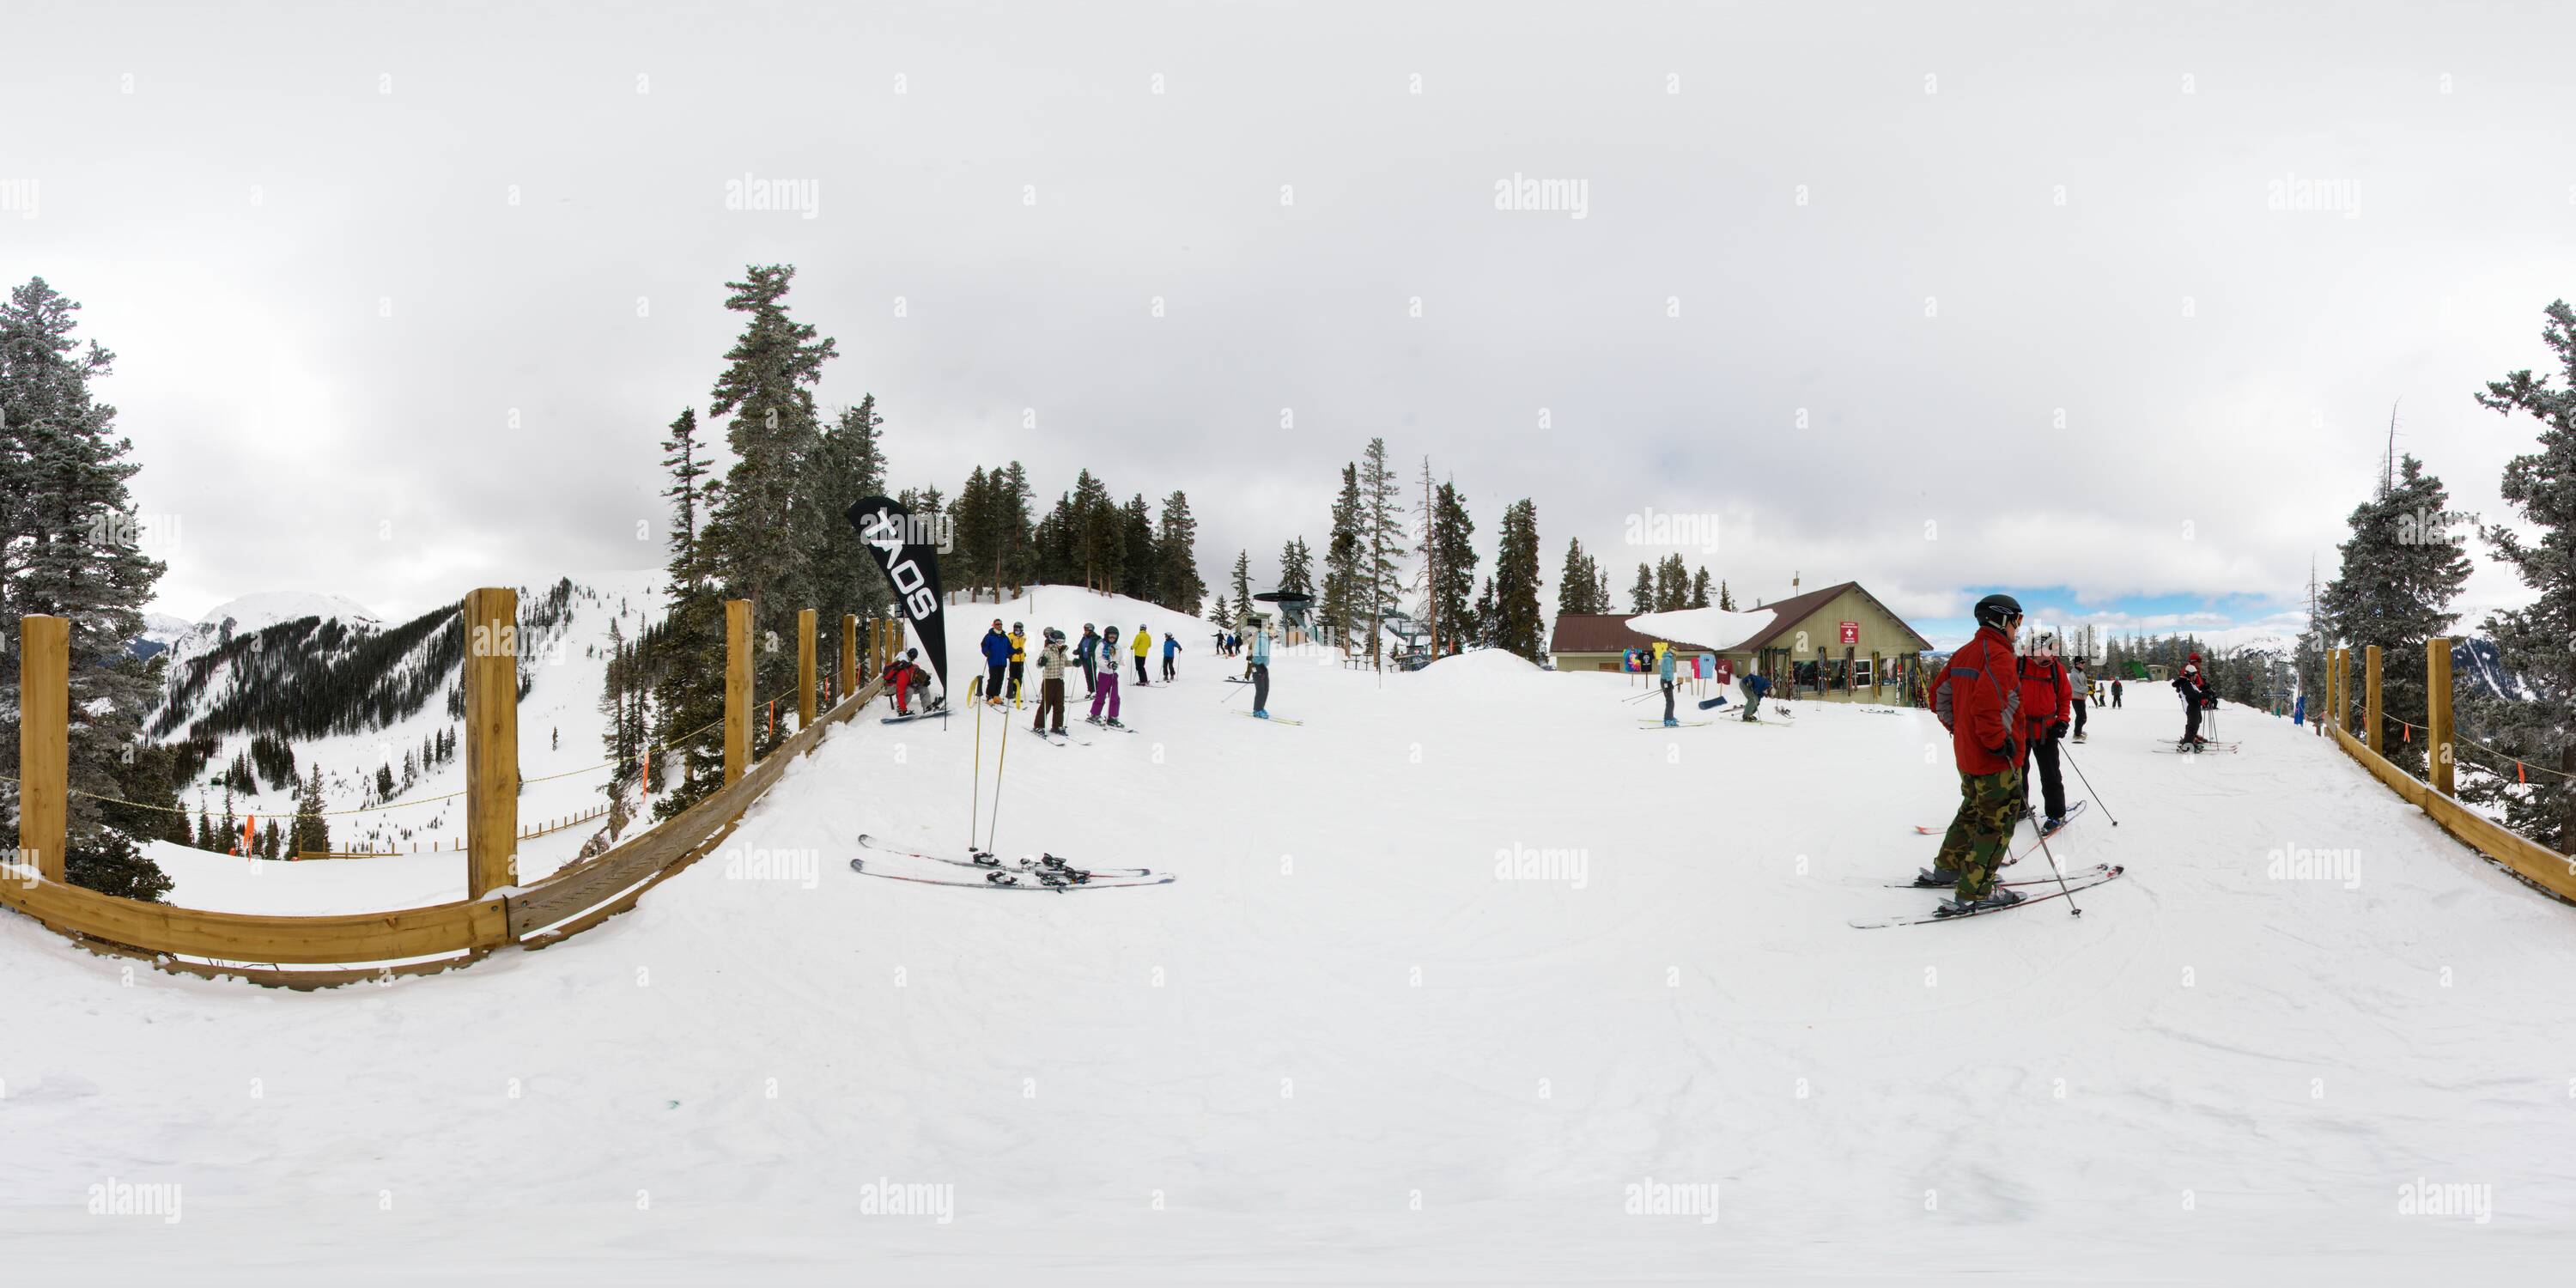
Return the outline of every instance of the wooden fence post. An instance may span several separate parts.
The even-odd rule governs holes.
[[[745,600],[726,600],[725,604],[726,620],[725,722],[724,739],[725,754],[724,783],[729,785],[738,780],[750,765],[749,735],[752,695],[751,603]]]
[[[2428,743],[2428,780],[2434,790],[2445,796],[2455,796],[2453,746],[2453,689],[2451,675],[2451,641],[2446,638],[2435,638],[2427,641]]]
[[[516,711],[518,685],[515,589],[487,587],[470,591],[464,600],[463,623],[466,633],[463,685],[465,710],[467,899],[479,900],[492,890],[516,885],[515,849],[519,833],[517,810],[519,783]]]
[[[20,823],[16,863],[32,866],[45,881],[64,882],[67,839],[68,698],[68,618],[38,615],[21,618],[20,655]]]
[[[2350,734],[2350,713],[2353,704],[2350,693],[2350,661],[2348,646],[2336,649],[2335,672],[2336,701],[2335,728],[2339,733]]]
[[[857,691],[857,675],[856,670],[858,619],[855,614],[844,614],[842,625],[839,671],[839,695],[844,700]]]
[[[798,611],[798,694],[799,732],[811,727],[815,719],[817,670],[816,647],[817,610],[809,608]]]
[[[2376,644],[2365,647],[2366,744],[2374,754],[2384,754],[2382,747],[2382,648]]]

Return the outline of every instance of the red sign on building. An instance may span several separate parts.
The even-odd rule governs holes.
[[[1840,634],[1839,642],[1844,645],[1856,645],[1859,641],[1859,623],[1852,621],[1844,621],[1839,623]]]

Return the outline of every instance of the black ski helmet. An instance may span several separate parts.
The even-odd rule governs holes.
[[[2024,616],[2017,599],[2004,594],[1992,594],[1978,601],[1974,609],[1974,616],[1979,625],[2001,630],[2008,621]]]
[[[919,656],[919,652],[918,648],[908,648],[905,655],[907,660],[917,660]]]

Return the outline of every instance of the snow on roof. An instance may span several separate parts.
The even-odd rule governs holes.
[[[1729,612],[1712,607],[1643,614],[1629,618],[1627,624],[1635,632],[1671,643],[1685,643],[1718,652],[1733,650],[1772,626],[1777,616],[1776,608]]]

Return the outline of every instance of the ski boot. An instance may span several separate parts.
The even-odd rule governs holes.
[[[1095,714],[1086,716],[1084,722],[1095,727],[1100,727],[1103,723],[1102,718]]]
[[[1015,886],[1019,884],[1017,877],[1007,872],[996,871],[987,874],[985,880],[990,884],[997,886]]]
[[[976,850],[970,852],[970,858],[975,865],[987,867],[1000,867],[1001,863],[997,856],[990,852]]]
[[[2012,888],[1998,886],[1985,896],[1965,901],[1954,898],[1945,901],[1935,909],[1935,918],[1945,918],[1989,911],[2009,907],[2022,901],[2024,896]]]
[[[1254,717],[1266,720],[1270,718],[1269,713],[1264,709],[1256,709],[1251,713]]]
[[[1954,871],[1943,870],[1936,868],[1920,869],[1913,883],[1917,888],[1955,888],[1958,883],[1960,874]]]
[[[1105,719],[1104,728],[1121,729],[1126,728],[1120,720],[1114,717]]]
[[[1662,721],[1663,727],[1668,728],[1678,727],[1679,722],[1676,718],[1668,717]]]
[[[2052,836],[2064,826],[2066,821],[2062,818],[2051,818],[2041,821],[2041,833],[2042,837]]]

